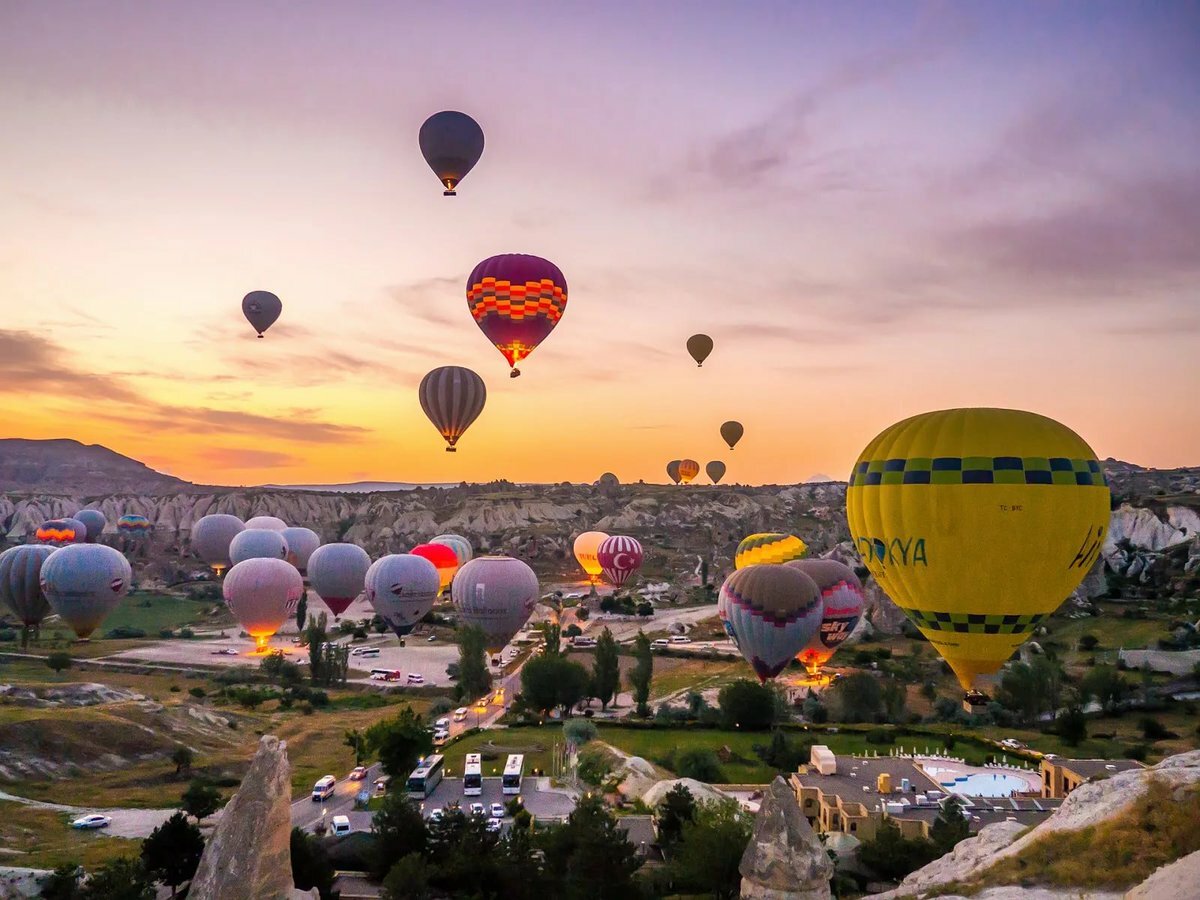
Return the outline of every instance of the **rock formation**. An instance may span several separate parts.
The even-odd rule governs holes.
[[[767,789],[754,825],[752,836],[740,863],[739,870],[742,876],[740,897],[756,900],[824,900],[831,897],[829,882],[835,866],[803,814],[792,790],[782,777],[777,777]]]

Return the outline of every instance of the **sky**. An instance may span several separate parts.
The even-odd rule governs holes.
[[[391,481],[591,481],[607,470],[625,481],[663,481],[669,459],[725,460],[728,483],[793,483],[819,472],[843,479],[866,442],[894,421],[928,410],[973,405],[1024,408],[1062,420],[1100,454],[1158,467],[1200,465],[1200,3],[731,3],[57,2],[5,0],[0,19],[0,437],[72,438],[106,446],[191,481],[219,484]],[[465,278],[480,259],[511,251],[551,258],[569,281],[566,314],[515,379],[466,311]],[[451,455],[422,413],[416,387],[427,370],[446,364],[471,366],[488,384],[488,405]],[[446,198],[416,146],[421,121],[443,108],[466,111],[484,127],[487,148],[455,198]],[[285,311],[261,341],[240,314],[241,296],[259,288],[279,294]],[[683,349],[693,332],[710,333],[717,347],[701,369]],[[730,452],[717,434],[725,419],[742,421],[746,437]]]

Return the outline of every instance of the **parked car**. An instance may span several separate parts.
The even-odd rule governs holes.
[[[430,821],[437,822],[442,820],[444,816],[444,810],[441,808],[435,808],[430,812],[429,817]]]
[[[332,819],[332,827],[331,831],[334,836],[340,836],[350,834],[352,830],[348,816],[342,815],[335,815]]]
[[[431,643],[436,641],[438,639],[437,638],[436,634],[431,633],[427,638],[427,642]]]
[[[212,655],[219,655],[234,656],[238,655],[238,651],[232,648],[223,648],[212,651]]]
[[[486,826],[486,830],[491,833],[497,833],[501,831],[503,826],[503,823],[501,819],[493,817],[488,820]]]
[[[500,803],[492,803],[490,809],[491,817],[495,819],[502,819],[505,814],[505,807]]]
[[[484,804],[477,802],[473,802],[470,806],[470,815],[483,817],[486,813]]]
[[[363,780],[367,777],[368,771],[366,767],[362,766],[356,766],[349,775],[349,779],[352,781],[358,781]]]
[[[111,823],[111,818],[103,815],[95,814],[89,814],[77,818],[71,822],[71,827],[77,829],[98,829],[108,827]]]

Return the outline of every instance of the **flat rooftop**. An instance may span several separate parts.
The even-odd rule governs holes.
[[[1089,779],[1102,775],[1111,775],[1130,770],[1144,768],[1142,764],[1134,760],[1120,759],[1113,760],[1099,759],[1068,759],[1055,757],[1046,761],[1054,765],[1068,770],[1085,779]]]

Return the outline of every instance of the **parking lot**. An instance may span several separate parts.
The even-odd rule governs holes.
[[[501,778],[483,778],[483,794],[478,797],[464,797],[462,791],[462,780],[457,778],[444,778],[431,796],[421,803],[422,814],[427,818],[433,811],[457,803],[465,810],[469,810],[470,803],[481,802],[489,811],[492,803],[497,802],[503,804],[514,797],[502,793]],[[537,819],[563,819],[575,808],[575,800],[570,794],[556,790],[540,790],[537,785],[538,778],[525,778],[520,795],[527,810]]]

